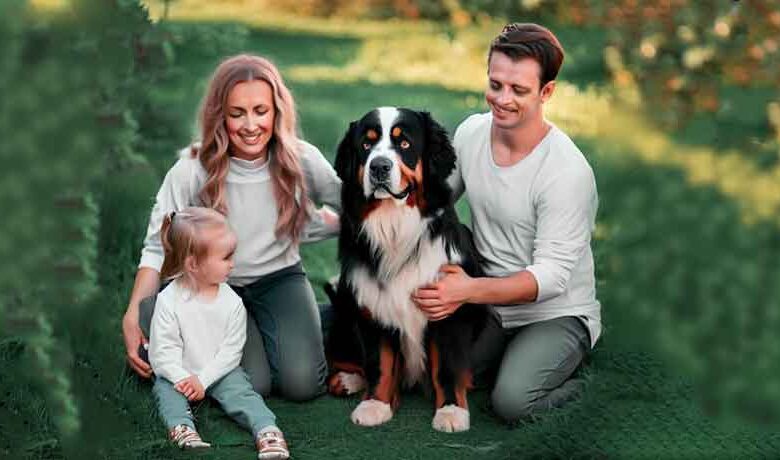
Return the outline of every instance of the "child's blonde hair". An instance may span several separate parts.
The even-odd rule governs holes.
[[[164,261],[160,273],[161,279],[166,280],[181,277],[187,287],[193,290],[197,290],[197,283],[193,276],[187,272],[185,264],[187,257],[194,256],[196,264],[200,262],[208,255],[209,241],[203,237],[204,230],[214,228],[225,227],[228,231],[230,228],[224,215],[213,209],[201,207],[188,207],[181,211],[168,213],[164,218],[161,229],[161,240],[164,251]]]

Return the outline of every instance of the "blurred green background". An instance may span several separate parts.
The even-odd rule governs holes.
[[[583,371],[589,383],[584,399],[511,430],[490,416],[485,392],[472,395],[472,431],[457,435],[438,434],[430,428],[431,406],[422,395],[407,395],[394,421],[377,429],[355,428],[347,418],[356,401],[324,397],[306,405],[269,400],[289,438],[294,458],[709,458],[780,458],[780,439],[772,429],[780,418],[780,241],[780,6],[776,1],[594,0],[179,0],[142,2],[137,0],[0,0],[0,209],[0,458],[190,458],[169,446],[154,411],[149,385],[126,371],[120,329],[153,196],[178,149],[194,139],[196,111],[210,73],[222,58],[241,52],[261,53],[277,63],[296,97],[304,136],[331,158],[348,123],[376,105],[397,105],[430,111],[452,131],[465,116],[483,110],[487,46],[506,21],[535,21],[556,32],[568,54],[547,116],[572,136],[595,168],[601,204],[593,247],[597,258],[598,295],[603,305],[604,335]],[[251,439],[209,402],[195,408],[203,435],[217,447],[197,458],[250,458]],[[315,286],[337,273],[335,241],[303,247],[305,266]],[[468,219],[466,202],[458,210]]]

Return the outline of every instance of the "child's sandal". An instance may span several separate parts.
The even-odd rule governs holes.
[[[282,433],[278,431],[273,430],[260,433],[257,436],[256,443],[258,451],[258,460],[287,460],[289,457],[289,452],[287,444]]]

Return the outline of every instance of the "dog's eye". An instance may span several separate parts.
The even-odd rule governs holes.
[[[403,149],[408,149],[410,146],[409,142],[406,140],[402,140],[400,144],[400,147]]]
[[[362,145],[364,149],[365,150],[369,150],[371,148],[371,144],[367,143],[363,143],[363,145]]]

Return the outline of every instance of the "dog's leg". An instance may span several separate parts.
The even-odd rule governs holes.
[[[447,336],[454,338],[451,334],[458,331],[451,331],[447,334],[437,334],[433,332],[429,341],[429,351],[428,351],[430,374],[436,399],[435,403],[436,411],[431,425],[434,429],[444,432],[460,432],[470,430],[470,414],[468,409],[467,392],[471,385],[471,370],[466,366],[465,349],[461,348],[462,342],[458,340],[448,340],[443,337]]]
[[[360,341],[361,337],[358,328],[358,308],[351,291],[342,282],[335,288],[332,281],[323,286],[331,301],[333,310],[333,319],[325,348],[329,366],[330,374],[328,378],[328,392],[335,396],[346,396],[357,393],[365,388],[365,375],[361,363],[365,360],[362,351],[364,347]]]
[[[356,424],[364,426],[375,426],[380,425],[390,420],[399,403],[399,387],[402,367],[398,341],[396,337],[390,336],[385,330],[378,342],[378,348],[372,353],[368,353],[366,369],[367,390],[363,400],[352,412],[351,419]]]

